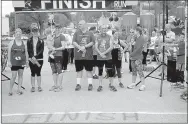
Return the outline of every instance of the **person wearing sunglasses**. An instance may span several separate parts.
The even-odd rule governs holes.
[[[31,87],[31,92],[35,92],[35,79],[37,78],[38,88],[38,92],[41,92],[42,91],[41,84],[41,71],[43,64],[43,58],[44,46],[44,42],[43,40],[39,38],[39,32],[38,27],[34,26],[36,27],[31,27],[31,32],[32,36],[29,40],[28,38],[27,44],[29,59],[30,60],[29,63],[31,74],[31,83],[32,89]],[[37,77],[35,77],[36,75]]]
[[[25,65],[27,68],[28,66],[28,58],[27,49],[27,45],[25,44],[24,43],[21,38],[22,34],[22,30],[19,28],[18,27],[15,31],[15,40],[10,42],[9,44],[8,51],[8,65],[11,69],[12,75],[10,82],[10,85],[9,96],[12,96],[13,94],[12,90],[14,85],[15,79],[16,81],[17,73],[18,75],[18,87],[17,94],[22,95],[23,93],[23,91],[21,91],[21,87],[23,82],[23,74]]]

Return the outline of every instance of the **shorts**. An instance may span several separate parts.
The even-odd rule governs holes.
[[[97,66],[97,55],[93,55],[93,67]]]
[[[61,63],[51,62],[50,64],[52,71],[53,74],[61,74],[62,72],[62,64]]]
[[[76,72],[82,71],[85,67],[86,72],[87,71],[92,71],[93,69],[93,60],[75,60],[75,64]]]
[[[115,60],[114,59],[113,64],[116,68],[121,68],[122,66],[122,61],[120,60]]]
[[[11,69],[11,71],[18,71],[20,69],[24,69],[24,67],[20,66],[12,66]]]
[[[156,55],[155,50],[154,49],[150,49],[149,51],[149,55],[152,56],[152,55]]]
[[[113,67],[113,63],[112,60],[97,60],[97,65],[100,70],[101,67],[102,69],[105,64],[105,68],[110,69],[114,68]]]

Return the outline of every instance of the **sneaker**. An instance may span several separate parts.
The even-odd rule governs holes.
[[[92,91],[93,87],[93,85],[91,84],[89,84],[88,89],[88,91]]]
[[[96,74],[95,76],[94,74],[93,79],[98,79],[99,78]]]
[[[118,90],[113,86],[111,86],[110,90],[116,92]]]
[[[50,91],[54,91],[56,88],[56,86],[52,86],[49,90]]]
[[[79,91],[81,89],[81,85],[79,84],[77,84],[75,90],[75,91]]]
[[[142,85],[139,89],[139,91],[144,91],[145,89],[145,85]]]
[[[128,86],[126,87],[129,89],[134,89],[136,85],[137,84],[133,83]]]
[[[97,90],[99,92],[101,92],[103,88],[102,86],[99,86]]]
[[[43,91],[41,87],[38,87],[38,92],[42,92]]]
[[[112,86],[110,82],[109,87],[110,89]]]
[[[61,90],[59,86],[58,88],[54,89],[54,92],[60,92]]]
[[[61,85],[59,88],[62,92],[63,88]]]
[[[31,90],[31,92],[35,92],[35,87],[32,87]]]
[[[124,88],[124,86],[120,81],[119,86],[122,88]]]

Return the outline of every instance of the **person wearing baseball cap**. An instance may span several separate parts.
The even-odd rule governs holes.
[[[36,77],[34,76],[37,76],[38,90],[40,92],[42,91],[41,84],[41,71],[43,64],[43,58],[44,46],[44,42],[43,40],[39,38],[39,30],[37,26],[31,26],[31,32],[32,36],[29,40],[28,38],[27,44],[29,59],[30,60],[29,63],[31,74],[31,86],[32,84],[31,92],[35,92],[35,79]]]

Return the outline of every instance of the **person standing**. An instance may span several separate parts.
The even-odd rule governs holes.
[[[88,91],[92,91],[93,87],[92,83],[92,79],[93,61],[93,51],[92,47],[95,41],[95,39],[93,33],[88,31],[86,26],[86,22],[83,20],[82,19],[79,23],[79,28],[75,33],[73,37],[73,44],[75,48],[74,50],[75,60],[75,66],[77,74],[77,84],[75,90],[75,91],[79,91],[81,88],[81,79],[83,75],[83,71],[84,67],[87,72],[88,84],[89,84],[88,89]]]
[[[113,84],[114,74],[113,69],[112,56],[111,52],[113,48],[113,41],[111,40],[111,36],[110,36],[106,33],[107,31],[107,26],[103,25],[101,27],[101,33],[96,39],[95,47],[97,52],[97,60],[99,71],[99,86],[97,90],[99,92],[103,90],[102,84],[103,76],[102,78],[103,72],[103,68],[104,64],[107,71],[107,75],[109,76],[110,85],[109,86],[110,90],[114,91],[118,91],[117,90]]]
[[[146,90],[145,89],[145,80],[143,70],[142,60],[143,58],[142,52],[144,47],[145,41],[144,37],[142,35],[142,29],[139,27],[137,27],[135,33],[137,38],[136,39],[134,47],[133,52],[130,53],[130,57],[132,69],[132,84],[131,84],[126,88],[131,89],[135,88],[136,84],[135,81],[136,83],[137,72],[139,75],[141,80],[141,84],[142,84],[139,90],[140,91]]]
[[[68,48],[69,55],[68,59],[69,63],[73,64],[74,62],[73,63],[74,59],[74,47],[72,43],[73,37],[72,33],[69,31],[68,34],[69,32],[68,38],[69,36],[68,45],[69,50]]]
[[[142,63],[145,67],[147,64],[147,56],[149,51],[148,46],[149,48],[149,35],[147,29],[143,29],[142,32],[145,42],[143,52],[142,50],[143,58]]]
[[[49,50],[49,53],[54,52],[54,59],[50,57],[49,57],[48,61],[50,64],[52,71],[53,78],[54,82],[54,86],[51,87],[50,91],[53,91],[58,92],[62,90],[62,82],[63,78],[62,67],[62,57],[63,53],[62,50],[65,49],[64,42],[65,42],[65,38],[64,35],[61,34],[60,29],[61,31],[61,26],[57,24],[56,23],[55,35],[51,38],[53,38],[53,42],[52,46],[47,45]]]
[[[122,29],[122,31],[119,36],[119,39],[126,43],[127,45],[128,43],[127,42],[127,38],[126,29]],[[125,62],[129,63],[129,51],[127,49],[124,54],[125,60]]]
[[[43,64],[43,59],[44,45],[44,41],[39,38],[39,32],[38,27],[31,27],[31,30],[32,36],[29,40],[28,38],[27,44],[29,59],[30,60],[29,63],[30,68],[31,72],[31,86],[32,84],[31,92],[35,92],[35,76],[37,76],[38,90],[40,92],[42,91],[41,84],[41,71]]]
[[[113,35],[112,39],[111,39],[113,43],[112,56],[112,60],[114,68],[115,71],[116,69],[119,83],[119,86],[122,88],[124,88],[124,86],[121,79],[122,77],[121,71],[122,65],[122,52],[123,54],[126,49],[127,51],[127,46],[128,48],[127,44],[118,38],[118,32],[114,31],[112,31],[112,35]],[[121,48],[123,45],[124,50],[122,51],[121,52]]]
[[[128,61],[129,65],[129,71],[132,72],[131,64],[130,55],[129,56],[130,53],[132,49],[133,51],[134,44],[135,42],[134,29],[130,29],[130,32],[128,36],[126,41],[128,46],[128,50],[127,51],[129,52],[128,56],[129,54],[128,60],[130,61]]]
[[[22,30],[19,28],[18,27],[15,31],[15,40],[10,42],[9,44],[8,51],[8,66],[11,68],[12,76],[10,81],[10,85],[9,96],[12,96],[13,94],[12,90],[14,85],[15,79],[16,81],[17,73],[18,75],[18,87],[17,94],[22,95],[23,93],[23,91],[21,91],[21,87],[23,82],[23,74],[25,65],[27,68],[28,66],[28,62],[29,64],[28,60],[27,45],[25,44],[24,43],[21,38],[22,34]]]
[[[68,35],[68,30],[65,29],[62,35],[64,35],[66,40],[64,43],[65,49],[62,51],[63,53],[62,57],[63,55],[62,62],[62,72],[68,71],[70,70],[67,70],[68,61],[69,55],[69,45],[71,41],[70,42],[71,38],[69,34]]]

